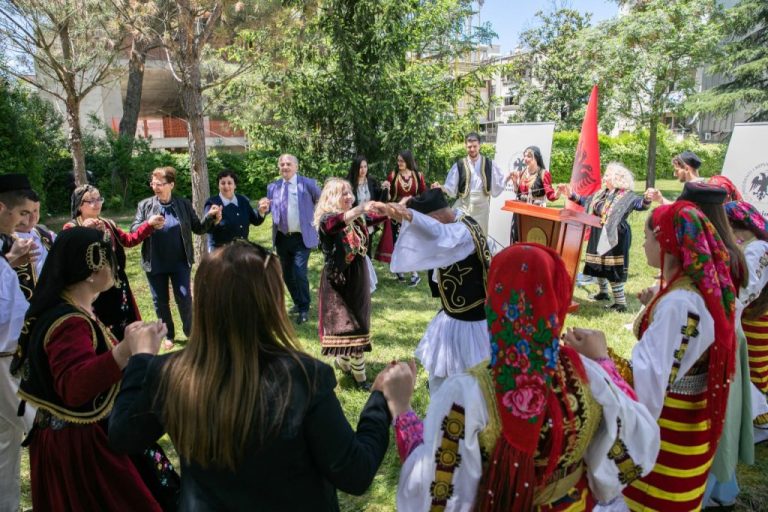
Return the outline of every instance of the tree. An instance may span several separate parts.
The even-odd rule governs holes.
[[[398,150],[412,148],[421,155],[438,142],[455,137],[456,125],[471,119],[475,129],[472,93],[477,90],[489,68],[465,64],[480,41],[490,39],[488,26],[470,27],[468,21],[473,13],[470,1],[414,2],[410,0],[328,0],[318,12],[304,12],[291,28],[291,39],[298,42],[282,52],[279,65],[263,69],[233,85],[230,93],[256,89],[264,93],[269,100],[256,103],[245,102],[233,118],[250,133],[250,141],[335,162],[358,153],[364,154],[372,161],[392,159]],[[464,98],[469,108],[460,111],[458,104]],[[246,80],[253,86],[243,85]]]
[[[695,71],[706,62],[722,37],[718,4],[716,0],[645,0],[625,3],[629,6],[629,13],[599,25],[597,29],[585,35],[587,55],[604,74],[601,78],[601,90],[611,89],[613,94],[612,108],[616,109],[620,115],[649,130],[649,136],[646,183],[650,188],[655,182],[657,132],[659,124],[665,116],[679,115],[684,100],[695,92]]]
[[[527,122],[556,121],[558,129],[576,130],[580,128],[591,89],[594,83],[590,64],[576,41],[583,30],[590,26],[591,15],[581,13],[573,9],[561,8],[551,13],[539,11],[535,14],[539,21],[536,26],[525,31],[520,36],[520,54],[508,68],[508,74],[518,79],[517,93],[520,108],[513,118],[518,121]]]
[[[106,5],[97,0],[1,0],[0,5],[0,35],[8,45],[8,54],[16,57],[1,64],[5,72],[50,94],[64,103],[68,128],[68,141],[72,157],[76,184],[86,183],[86,175],[80,114],[80,106],[84,98],[97,87],[114,79],[113,66],[119,52],[119,40],[111,35],[121,33]]]
[[[726,42],[721,48],[710,71],[725,75],[726,82],[695,96],[688,107],[693,112],[698,111],[727,114],[740,107],[746,109],[748,121],[768,121],[768,3],[763,0],[743,0],[734,7],[725,11],[725,24]]]

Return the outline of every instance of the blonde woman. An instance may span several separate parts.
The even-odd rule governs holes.
[[[602,227],[592,227],[586,254],[586,261],[583,274],[597,278],[601,291],[592,298],[596,300],[610,300],[609,287],[613,294],[614,303],[605,307],[619,312],[626,312],[627,306],[624,288],[628,273],[629,257],[629,249],[631,245],[631,229],[626,219],[632,211],[648,210],[651,200],[633,193],[634,180],[630,171],[620,163],[612,162],[607,165],[603,178],[604,188],[593,196],[580,196],[571,192],[568,185],[562,185],[558,187],[561,193],[567,193],[570,200],[584,206],[587,212],[600,217]]]
[[[368,235],[367,225],[380,223],[388,217],[379,215],[385,212],[386,206],[379,202],[366,202],[354,207],[355,197],[348,181],[332,177],[326,183],[322,191],[315,210],[313,224],[318,229],[321,248],[325,261],[320,280],[319,291],[319,333],[323,355],[336,357],[336,365],[345,373],[351,373],[358,388],[366,390],[371,389],[366,378],[364,352],[371,351],[370,332],[370,261],[367,257]]]

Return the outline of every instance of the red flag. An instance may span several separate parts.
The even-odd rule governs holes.
[[[598,105],[598,88],[596,84],[592,90],[586,111],[575,156],[570,183],[572,191],[580,196],[590,196],[599,190],[601,186],[601,178],[600,155],[598,137],[598,115],[597,111]],[[582,211],[582,207],[571,201],[566,201],[566,208]]]

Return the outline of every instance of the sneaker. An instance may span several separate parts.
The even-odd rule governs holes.
[[[405,282],[405,278],[404,274],[400,273],[397,273],[396,276],[399,282]]]
[[[418,285],[419,284],[421,280],[420,276],[416,275],[411,277],[409,285],[410,287],[414,287]]]
[[[627,306],[624,304],[622,304],[615,303],[610,305],[605,306],[606,311],[607,310],[612,310],[616,312],[623,313],[627,311]]]
[[[591,297],[592,300],[599,301],[609,300],[612,298],[611,297],[608,293],[602,292],[599,293]]]

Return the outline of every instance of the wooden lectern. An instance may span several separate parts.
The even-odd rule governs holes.
[[[520,241],[537,243],[552,248],[560,255],[571,278],[574,287],[584,240],[584,231],[588,226],[601,227],[600,219],[596,216],[572,210],[549,208],[512,200],[508,200],[502,210],[517,214],[516,219]],[[578,307],[577,303],[572,301],[569,312],[575,311]]]

